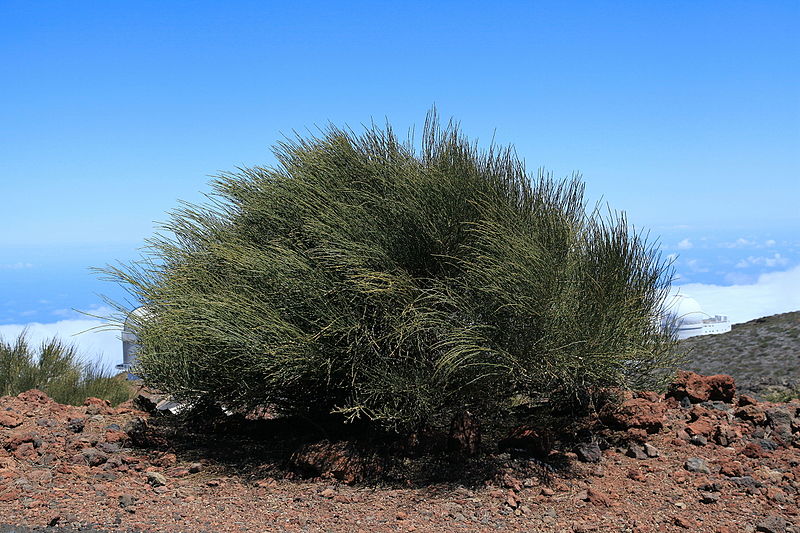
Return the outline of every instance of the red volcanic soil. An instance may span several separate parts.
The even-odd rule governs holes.
[[[506,451],[486,455],[479,460],[492,466],[483,478],[465,485],[454,482],[388,482],[371,476],[370,462],[343,442],[323,441],[283,455],[289,459],[276,466],[269,453],[260,455],[258,439],[208,432],[189,435],[161,430],[161,417],[136,409],[133,402],[114,409],[101,400],[88,399],[84,407],[59,405],[38,390],[0,398],[0,524],[61,528],[93,527],[111,531],[221,532],[246,531],[482,531],[625,532],[690,531],[695,532],[800,531],[797,500],[800,489],[800,403],[772,404],[736,395],[732,378],[684,373],[666,396],[648,392],[631,395],[616,409],[605,408],[569,446],[546,443],[541,431],[521,426],[506,441]],[[524,456],[525,449],[543,451],[539,459]],[[239,463],[224,460],[229,456],[250,458]]]

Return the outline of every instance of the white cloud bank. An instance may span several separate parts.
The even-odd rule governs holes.
[[[676,286],[675,290],[696,299],[708,314],[727,314],[734,324],[773,314],[800,310],[800,265],[786,271],[762,274],[754,284],[743,284],[727,286],[693,283]],[[105,330],[98,331],[91,329],[104,324],[100,320],[88,318],[84,319],[68,319],[46,324],[39,323],[0,325],[0,337],[7,341],[15,339],[26,328],[30,342],[35,346],[54,336],[75,344],[86,358],[100,363],[111,369],[122,360],[122,347],[119,331]],[[103,316],[103,312],[95,312],[98,316]]]
[[[55,336],[66,342],[76,345],[81,355],[88,361],[97,361],[110,370],[114,371],[114,365],[122,362],[122,347],[119,331],[103,330],[99,331],[91,329],[103,325],[102,321],[95,319],[73,319],[44,324],[39,323],[0,325],[0,338],[7,342],[11,342],[27,329],[29,345],[39,346],[42,342]]]
[[[800,265],[789,270],[762,274],[754,284],[745,284],[726,286],[692,283],[674,287],[682,294],[690,296],[699,302],[704,311],[712,315],[717,314],[728,315],[732,323],[740,323],[764,316],[780,313],[800,310]]]

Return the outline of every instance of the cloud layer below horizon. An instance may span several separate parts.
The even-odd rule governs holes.
[[[97,362],[108,370],[116,372],[114,366],[122,362],[122,347],[119,331],[94,329],[106,324],[99,319],[67,319],[45,324],[36,322],[26,324],[16,324],[0,325],[0,339],[10,343],[25,331],[30,345],[37,347],[47,340],[57,336],[62,340],[76,345],[79,349],[81,356],[88,361]]]
[[[761,317],[781,313],[800,310],[800,265],[788,270],[761,274],[755,283],[724,286],[699,283],[691,283],[674,287],[682,294],[693,297],[700,303],[704,311],[712,315],[717,314],[728,315],[732,323],[741,323]]]
[[[724,286],[711,284],[693,283],[676,286],[675,290],[696,299],[707,313],[728,315],[732,323],[740,323],[764,316],[800,310],[800,265],[788,270],[762,274],[755,283]],[[37,323],[0,325],[0,338],[9,342],[26,330],[31,344],[37,345],[54,336],[76,344],[83,355],[89,360],[99,362],[110,370],[122,360],[122,349],[119,331],[93,329],[104,324],[101,320],[88,318],[60,320],[52,323]],[[104,316],[101,308],[92,313],[97,316]]]

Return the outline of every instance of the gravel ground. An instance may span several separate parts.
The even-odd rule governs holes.
[[[134,531],[176,533],[273,531],[379,532],[411,531],[426,532],[602,532],[653,533],[663,531],[723,533],[766,531],[800,533],[800,402],[779,405],[732,395],[732,379],[686,375],[682,389],[694,396],[680,400],[649,392],[629,397],[617,411],[600,416],[583,446],[553,449],[546,461],[565,465],[545,476],[535,475],[535,463],[497,452],[484,459],[498,467],[480,483],[394,483],[365,479],[357,480],[366,463],[344,443],[322,441],[301,455],[308,478],[295,471],[270,464],[270,453],[257,454],[257,442],[210,434],[194,436],[178,448],[170,435],[160,435],[148,415],[129,405],[114,409],[95,398],[82,407],[60,405],[36,390],[0,400],[0,520],[29,527],[3,526],[0,532]],[[518,446],[541,446],[534,431],[516,431]],[[258,461],[232,467],[221,460],[241,453]],[[714,390],[724,398],[709,401]]]
[[[68,527],[36,527],[32,528],[23,526],[14,526],[7,524],[0,524],[0,533],[108,533],[107,531],[100,529],[96,529],[92,527],[78,527],[74,528]],[[134,533],[133,531],[128,533]]]

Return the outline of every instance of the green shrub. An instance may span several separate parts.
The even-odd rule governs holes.
[[[511,148],[479,150],[452,123],[443,128],[432,113],[426,122],[420,151],[409,141],[401,142],[389,128],[373,127],[361,135],[332,127],[320,136],[282,143],[275,148],[277,168],[248,168],[217,177],[207,205],[185,205],[173,213],[140,262],[101,269],[150,309],[150,317],[137,327],[142,346],[137,371],[149,383],[183,400],[198,401],[212,399],[237,408],[269,404],[290,413],[339,412],[349,419],[365,417],[397,430],[446,421],[453,413],[467,409],[490,417],[514,397],[547,397],[559,403],[588,402],[592,392],[607,386],[640,387],[655,385],[673,364],[672,339],[654,318],[669,287],[671,271],[643,236],[630,230],[623,215],[602,216],[597,210],[586,212],[580,178],[559,181],[541,172],[531,177]]]
[[[12,344],[0,339],[0,395],[13,395],[35,388],[43,391],[56,401],[64,404],[81,405],[87,397],[93,396],[109,400],[114,405],[131,398],[131,388],[123,380],[113,377],[100,366],[83,361],[74,346],[65,343],[55,338],[45,341],[37,350],[31,349],[24,332]]]

